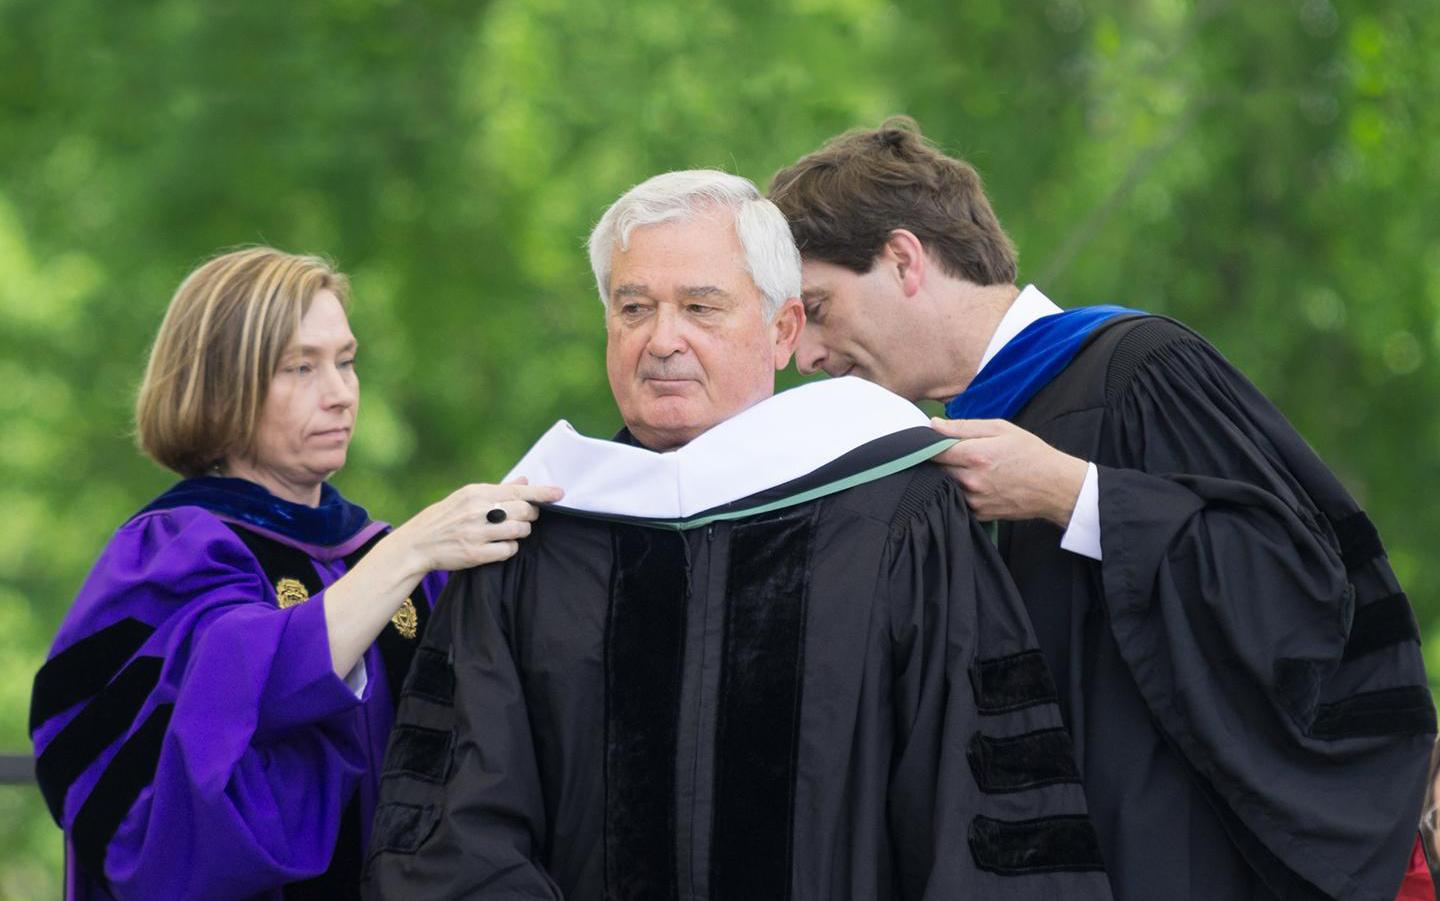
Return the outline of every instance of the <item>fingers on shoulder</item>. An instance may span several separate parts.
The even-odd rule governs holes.
[[[971,468],[984,464],[987,459],[984,447],[980,446],[973,440],[962,440],[944,451],[933,458],[934,462],[949,468]]]
[[[483,547],[477,564],[482,564],[502,561],[510,558],[518,552],[519,544],[517,540],[488,541]]]
[[[989,468],[994,462],[994,449],[991,442],[982,440],[973,439],[961,441],[935,458],[937,462],[951,469],[973,470]]]
[[[508,514],[518,514],[525,508],[531,506],[531,495],[544,493],[546,486],[537,488],[521,485],[495,485],[484,483],[472,483],[463,486],[452,493],[451,498],[468,510],[487,510],[499,507],[506,510]]]
[[[508,541],[526,537],[531,534],[532,526],[530,521],[522,520],[507,520],[507,521],[494,525],[491,531],[491,541]]]
[[[506,512],[506,519],[511,521],[532,522],[538,519],[540,512],[539,506],[529,502],[518,500],[512,500],[499,503],[493,506]]]
[[[952,420],[933,417],[930,424],[932,429],[950,437],[965,439],[992,437],[1006,433],[1015,427],[1004,419],[958,419]]]
[[[563,496],[563,492],[558,486],[548,485],[531,485],[523,483],[504,483],[500,485],[485,485],[494,500],[501,501],[517,500],[538,504],[556,502]]]

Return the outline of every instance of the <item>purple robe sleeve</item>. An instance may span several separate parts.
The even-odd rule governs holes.
[[[54,700],[50,716],[32,724],[41,785],[83,864],[103,862],[104,878],[117,898],[248,898],[324,871],[334,850],[341,812],[369,765],[371,743],[362,709],[378,682],[374,670],[360,699],[332,672],[322,594],[280,610],[257,562],[223,522],[193,507],[138,517],[117,532],[86,581],[57,638],[51,658],[76,650],[67,661],[79,682],[92,681],[98,694]]]

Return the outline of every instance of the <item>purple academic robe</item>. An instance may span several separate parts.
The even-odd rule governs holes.
[[[261,564],[223,518],[200,507],[184,506],[140,514],[118,530],[86,579],[52,646],[51,658],[88,639],[95,639],[81,656],[114,676],[93,675],[105,689],[37,725],[33,737],[40,766],[62,790],[53,794],[71,851],[99,848],[108,888],[71,863],[67,896],[76,899],[281,898],[282,886],[323,873],[334,855],[343,809],[357,796],[363,842],[367,840],[393,708],[379,650],[373,644],[364,657],[365,684],[358,692],[333,673],[321,596],[281,609]],[[308,557],[324,587],[344,575],[346,557],[386,527],[373,521],[341,544],[325,548],[262,532]],[[426,595],[436,598],[446,576],[436,573],[424,580]],[[59,736],[65,754],[44,756]]]

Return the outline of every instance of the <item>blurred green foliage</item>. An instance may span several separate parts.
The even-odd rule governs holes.
[[[220,248],[256,241],[330,256],[353,277],[365,402],[350,464],[335,482],[380,517],[399,521],[463,481],[495,479],[557,417],[600,435],[617,425],[603,375],[601,313],[581,246],[590,224],[622,189],[663,169],[719,166],[765,183],[772,172],[840,130],[907,111],[944,147],[976,163],[1021,251],[1022,274],[1066,306],[1112,302],[1175,315],[1203,331],[1269,394],[1371,509],[1426,629],[1432,671],[1440,672],[1440,566],[1430,549],[1440,530],[1440,418],[1433,413],[1440,382],[1440,119],[1440,8],[1427,0],[1227,2],[1223,0],[1044,0],[1038,3],[851,0],[621,0],[364,0],[111,4],[82,0],[0,0],[0,669],[0,751],[25,751],[29,682],[74,591],[112,529],[172,479],[134,453],[128,416],[149,341],[173,289],[190,268]],[[57,898],[61,842],[33,788],[0,788],[0,898]]]

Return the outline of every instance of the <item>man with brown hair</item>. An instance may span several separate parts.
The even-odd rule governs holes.
[[[1372,899],[1393,897],[1413,844],[1427,754],[1436,729],[1413,617],[1371,522],[1326,467],[1262,394],[1198,335],[1174,321],[1111,306],[1062,310],[1033,286],[1017,287],[1015,250],[994,215],[975,169],[927,144],[912,121],[900,118],[874,130],[850,131],[775,175],[770,196],[788,217],[801,252],[807,320],[796,353],[800,371],[863,376],[909,398],[942,401],[950,419],[934,426],[963,441],[940,457],[980,518],[999,521],[998,545],[1025,601],[1059,693],[1117,899]]]

